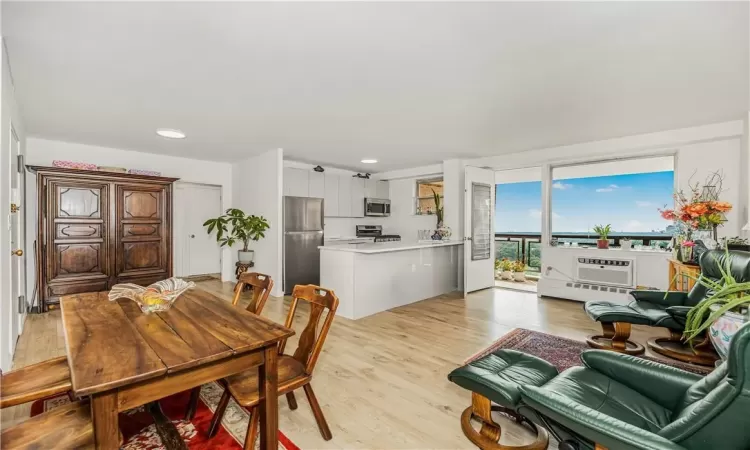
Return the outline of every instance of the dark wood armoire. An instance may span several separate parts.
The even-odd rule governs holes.
[[[104,291],[119,283],[131,283],[146,285],[172,276],[172,184],[177,178],[169,178],[49,167],[29,166],[30,171],[37,173],[38,217],[37,254],[36,270],[38,294],[42,311],[58,307],[60,296],[75,293]]]

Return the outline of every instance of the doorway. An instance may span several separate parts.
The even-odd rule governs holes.
[[[27,311],[26,300],[26,280],[25,229],[25,209],[24,205],[25,169],[22,159],[22,150],[20,141],[12,125],[10,129],[9,155],[7,156],[10,160],[10,219],[11,277],[10,317],[7,319],[9,323],[9,347],[7,351],[13,356],[17,339],[22,330]]]
[[[206,233],[203,223],[208,219],[217,217],[222,214],[221,186],[179,182],[175,184],[174,231],[174,242],[175,246],[174,263],[175,276],[189,277],[202,276],[220,278],[221,266],[221,249],[214,236]]]

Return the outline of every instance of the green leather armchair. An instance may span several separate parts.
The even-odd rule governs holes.
[[[648,345],[651,350],[660,354],[686,362],[708,365],[712,365],[717,358],[712,346],[707,339],[691,348],[683,344],[681,340],[689,310],[708,296],[709,292],[702,284],[696,283],[690,292],[636,291],[631,292],[634,301],[626,305],[595,301],[585,303],[584,309],[591,318],[601,323],[604,334],[588,336],[587,343],[594,348],[610,350],[633,355],[642,354],[645,350],[642,345],[629,340],[632,324],[667,328],[670,333],[669,337],[649,339]],[[739,282],[750,282],[750,252],[714,250],[700,256],[701,276],[713,280],[719,280],[722,276],[720,268],[725,268],[728,257],[732,276]]]
[[[595,350],[586,351],[582,355],[583,367],[570,368],[541,386],[520,386],[525,415],[536,415],[534,420],[542,422],[561,442],[560,449],[592,449],[597,444],[611,450],[750,450],[750,428],[748,418],[750,411],[750,325],[744,325],[731,341],[728,360],[707,376],[703,377],[672,367],[624,354]]]

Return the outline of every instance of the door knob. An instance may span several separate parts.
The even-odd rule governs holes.
[[[13,203],[11,203],[10,207],[11,213],[17,213],[21,208],[21,206]]]
[[[23,256],[23,251],[22,249],[18,249],[16,250],[11,252],[12,255],[19,256]]]

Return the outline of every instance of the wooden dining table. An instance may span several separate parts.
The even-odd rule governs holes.
[[[148,314],[143,313],[135,302],[125,298],[109,301],[107,292],[77,294],[61,297],[61,305],[67,357],[71,376],[73,394],[77,397],[90,397],[96,449],[117,449],[120,444],[118,413],[142,405],[149,405],[158,425],[161,412],[158,405],[159,399],[256,367],[259,371],[260,409],[260,440],[262,449],[276,450],[278,445],[277,358],[277,344],[292,335],[294,331],[267,319],[248,312],[197,288],[193,288],[179,297],[168,311]]]

